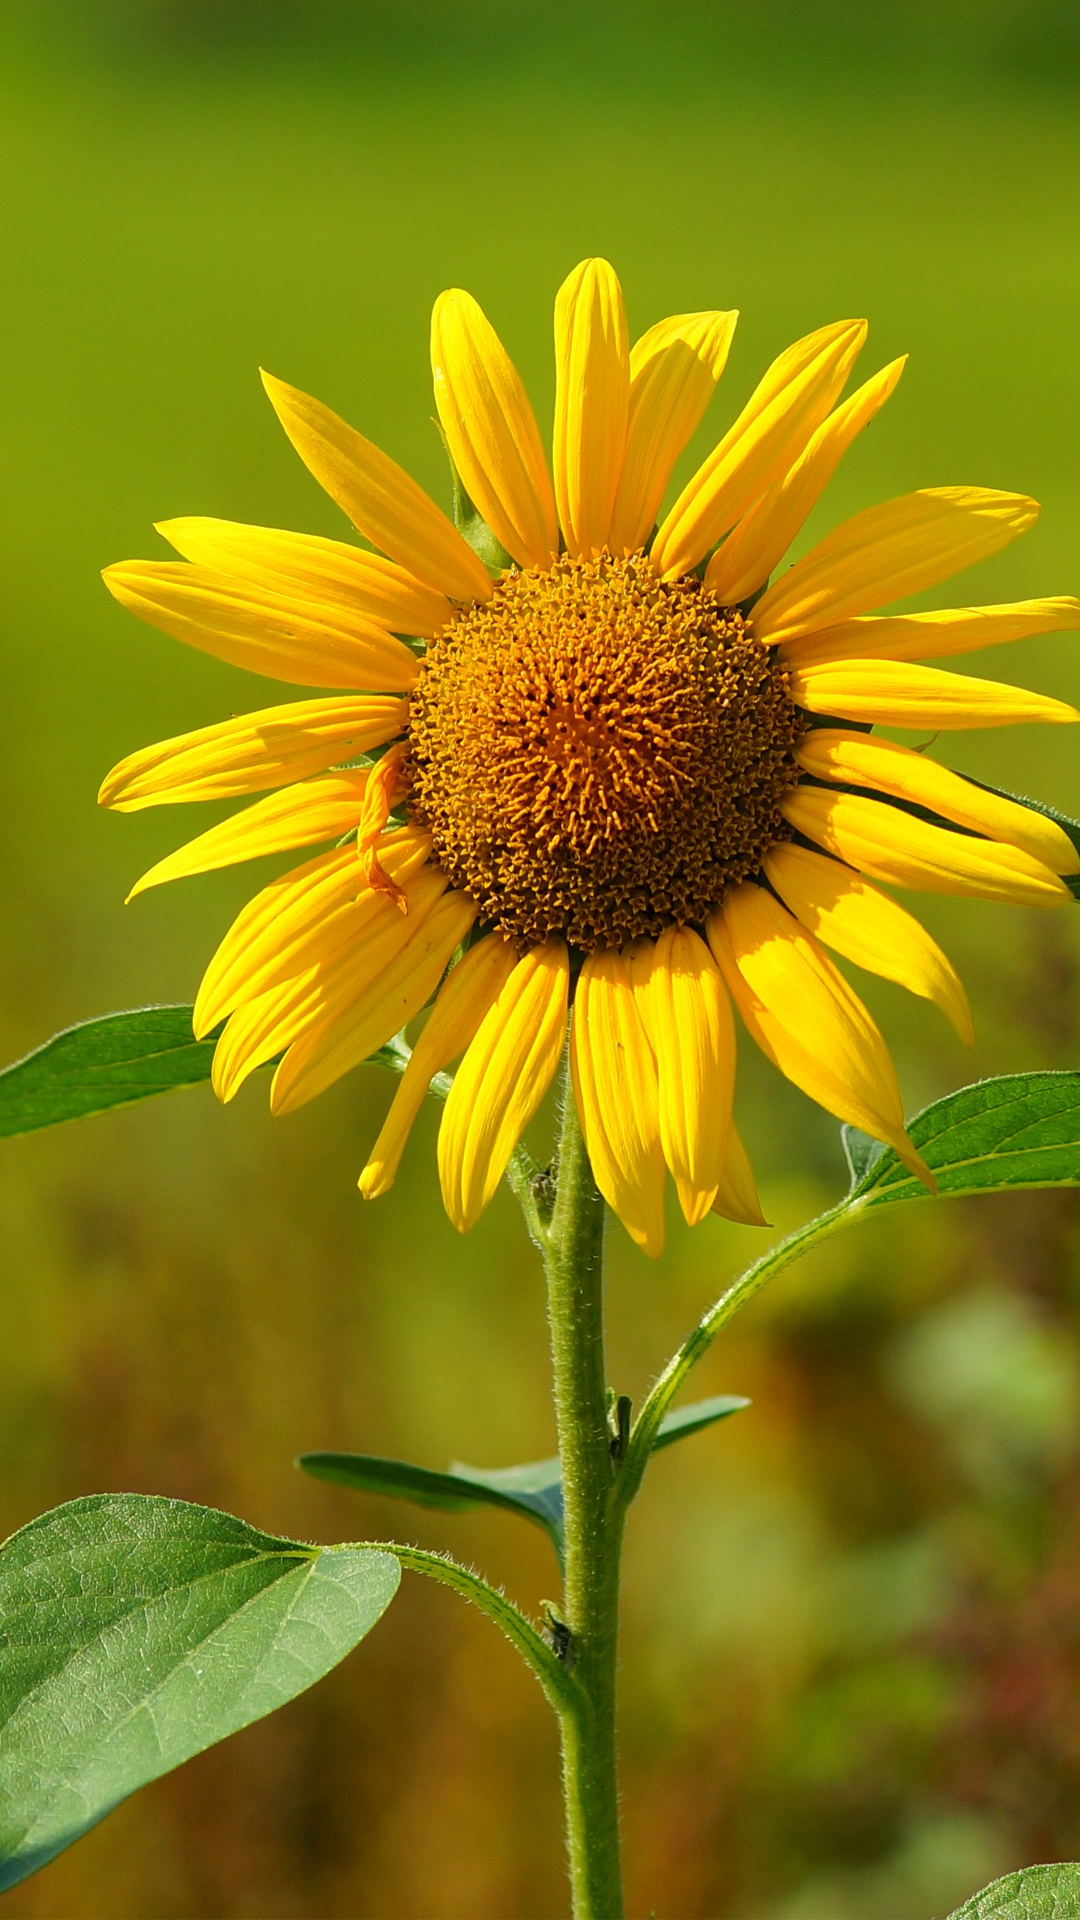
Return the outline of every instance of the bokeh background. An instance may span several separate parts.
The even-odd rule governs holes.
[[[4,10],[0,39],[3,642],[0,777],[0,1057],[8,1060],[69,1022],[120,1006],[192,998],[202,962],[252,883],[244,871],[121,902],[133,876],[211,815],[104,816],[93,802],[103,770],[134,746],[275,697],[266,687],[134,623],[100,588],[102,563],[161,552],[152,520],[195,511],[343,535],[343,523],[294,458],[260,392],[259,363],[324,397],[446,498],[425,354],[431,298],[456,282],[481,298],[550,416],[552,295],[579,256],[603,251],[620,269],[635,330],[668,311],[738,304],[744,317],[709,431],[731,418],[768,358],[801,332],[852,311],[872,318],[865,370],[909,349],[901,390],[847,459],[811,529],[915,484],[973,481],[1032,491],[1045,505],[1036,530],[944,596],[960,602],[1075,590],[1080,582],[1080,23],[1051,0],[854,4],[281,0],[44,0]],[[623,1724],[631,1911],[677,1920],[929,1920],[1000,1870],[1080,1852],[1080,1208],[1064,1193],[914,1208],[856,1231],[775,1284],[707,1359],[696,1390],[749,1393],[753,1409],[661,1458],[633,1516],[626,1586]],[[0,1154],[0,1508],[5,1529],[92,1489],[153,1490],[224,1506],[267,1528],[328,1540],[388,1533],[458,1550],[534,1608],[554,1584],[545,1541],[508,1517],[430,1516],[304,1481],[292,1456],[322,1446],[499,1465],[552,1450],[540,1277],[507,1195],[466,1241],[442,1217],[426,1116],[392,1197],[368,1209],[354,1183],[390,1088],[368,1069],[289,1121],[270,1124],[261,1079],[226,1113],[204,1092],[15,1142]],[[146,1791],[5,1903],[14,1920],[355,1916],[357,1920],[545,1920],[564,1908],[552,1731],[538,1693],[485,1621],[412,1577],[373,1639],[311,1695]],[[968,1057],[933,1010],[873,981],[866,995],[894,1039],[910,1108],[983,1073],[1077,1064],[1080,917],[927,900],[925,915],[969,980],[980,1036]],[[712,1219],[653,1266],[611,1233],[611,1375],[632,1394],[763,1236]],[[739,1110],[778,1229],[829,1203],[844,1180],[837,1129],[744,1049]],[[946,742],[950,763],[1080,811],[1080,766],[1069,730],[1024,728]],[[1054,636],[970,664],[1078,699],[1076,637]]]

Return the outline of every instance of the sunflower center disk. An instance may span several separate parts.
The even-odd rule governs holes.
[[[408,769],[410,816],[433,834],[433,854],[451,882],[478,902],[482,918],[525,947],[559,934],[584,952],[704,918],[730,883],[756,871],[769,844],[788,835],[778,805],[796,777],[791,751],[803,727],[780,662],[749,633],[738,611],[719,605],[694,576],[663,584],[641,554],[626,558],[560,559],[548,570],[506,574],[487,602],[462,612],[429,648],[412,699]]]

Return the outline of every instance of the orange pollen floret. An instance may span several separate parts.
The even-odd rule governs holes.
[[[407,767],[410,817],[432,835],[433,855],[453,884],[476,900],[483,918],[524,949],[557,935],[584,952],[661,932],[667,924],[700,923],[730,885],[757,871],[769,845],[790,835],[778,807],[797,777],[792,751],[804,727],[780,660],[752,637],[738,611],[719,604],[695,576],[662,583],[644,554],[617,559],[605,553],[587,560],[560,557],[550,568],[505,573],[487,602],[460,612],[429,647],[412,694]]]

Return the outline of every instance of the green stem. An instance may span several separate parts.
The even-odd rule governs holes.
[[[616,1500],[603,1347],[602,1255],[604,1204],[593,1180],[567,1073],[556,1175],[556,1198],[544,1243],[556,1415],[565,1512],[565,1656],[577,1685],[576,1695],[559,1707],[567,1838],[575,1920],[622,1920],[622,1905],[616,1768],[615,1715],[619,1579],[623,1508]]]
[[[620,1504],[625,1508],[637,1493],[662,1420],[674,1396],[698,1360],[702,1357],[725,1324],[777,1273],[856,1216],[860,1205],[845,1198],[835,1207],[795,1231],[758,1259],[725,1290],[664,1368],[640,1410],[632,1432],[619,1491]]]

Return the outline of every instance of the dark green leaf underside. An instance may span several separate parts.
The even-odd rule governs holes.
[[[322,1549],[268,1536],[221,1512],[159,1497],[99,1495],[71,1502],[29,1524],[0,1547],[0,1889],[12,1886],[52,1858],[136,1789],[295,1697],[337,1664],[373,1626],[397,1590],[401,1567],[391,1554],[346,1547]]]
[[[936,1176],[942,1196],[1080,1184],[1080,1072],[1037,1072],[1003,1077],[973,1084],[931,1105],[909,1123],[909,1136]],[[923,1185],[903,1165],[895,1153],[851,1129],[843,1130],[854,1182],[848,1201],[867,1207],[927,1197]]]
[[[0,1072],[0,1137],[17,1135],[127,1105],[176,1089],[209,1081],[216,1034],[199,1042],[193,1037],[191,1006],[163,1006],[131,1010],[90,1020],[59,1033],[29,1055]],[[409,1054],[392,1041],[371,1057],[371,1062],[401,1072]]]
[[[949,1916],[949,1920],[1080,1920],[1080,1865],[1073,1862],[1032,1866],[1004,1876],[975,1895]]]

